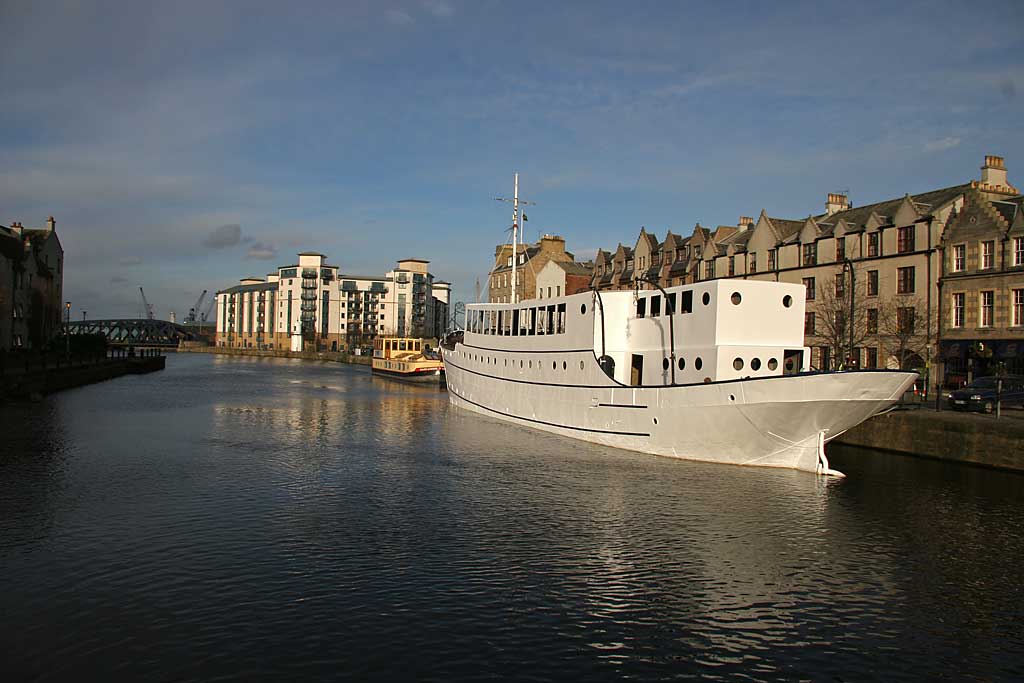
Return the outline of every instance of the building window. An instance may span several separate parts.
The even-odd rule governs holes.
[[[845,259],[845,237],[837,237],[836,240],[836,254],[835,259],[837,262]]]
[[[880,256],[880,232],[873,232],[868,235],[868,257],[876,257]]]
[[[1012,292],[1012,313],[1011,318],[1013,327],[1024,326],[1024,289],[1014,289]]]
[[[878,296],[878,289],[879,285],[878,272],[877,270],[870,270],[866,273],[868,277],[867,282],[867,296]]]
[[[728,256],[728,274],[730,277],[735,275],[735,271],[734,256]]]
[[[816,293],[815,278],[811,277],[803,278],[803,283],[805,287],[806,291],[806,300],[814,300]]]
[[[806,267],[816,265],[817,261],[817,242],[803,245],[803,256],[802,265]]]
[[[757,256],[756,252],[751,252],[749,256],[749,273],[757,273]]]
[[[879,312],[877,308],[869,308],[867,311],[866,330],[868,334],[878,334],[878,326]]]
[[[952,269],[953,272],[960,272],[965,270],[966,264],[966,245],[961,245],[953,246]]]
[[[1020,266],[1024,265],[1024,237],[1014,237],[1013,244],[1014,257],[1013,264],[1015,266]]]
[[[954,293],[952,296],[952,328],[963,328],[964,324],[965,306],[965,293]]]
[[[897,253],[909,253],[915,251],[915,226],[905,226],[898,228],[897,234]]]
[[[874,369],[878,367],[878,350],[874,347],[868,347],[864,350],[866,351],[865,360],[865,368]]]
[[[771,248],[768,252],[768,270],[773,272],[776,268],[776,258],[777,250]]]
[[[715,276],[715,265],[713,260],[706,262],[705,273],[705,279],[713,279]]]
[[[982,291],[980,294],[980,327],[992,327],[992,317],[994,302],[994,291]]]
[[[911,266],[898,268],[898,285],[897,294],[912,294],[915,290],[915,268]]]
[[[806,312],[805,316],[804,335],[815,335],[815,314],[812,312]]]
[[[837,299],[845,299],[845,273],[837,273],[835,276],[835,295]]]
[[[990,240],[981,243],[981,262],[980,269],[990,269],[994,267],[994,250],[995,242]]]
[[[914,334],[915,328],[916,308],[912,306],[910,307],[901,307],[897,308],[897,329],[899,334],[907,335]]]

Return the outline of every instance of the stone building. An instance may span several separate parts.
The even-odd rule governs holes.
[[[530,297],[536,290],[536,276],[549,261],[574,262],[573,254],[566,251],[564,238],[554,235],[544,235],[537,243],[530,245],[516,245],[516,290],[519,301]],[[513,247],[510,243],[496,246],[494,265],[490,274],[488,286],[488,301],[494,303],[506,303],[512,301],[512,271]]]
[[[593,275],[593,264],[589,262],[583,263],[551,260],[541,269],[536,278],[536,285],[535,298],[542,299],[574,294],[589,289]]]
[[[1024,375],[1024,197],[1019,196],[1003,200],[988,200],[976,187],[967,192],[963,209],[952,215],[945,226],[942,238],[942,263],[939,288],[942,311],[939,320],[939,357],[945,368],[945,380],[948,385],[959,385],[978,376],[992,375],[999,371]]]
[[[0,350],[14,349],[43,350],[53,338],[62,334],[64,309],[62,300],[63,290],[63,248],[58,237],[54,218],[50,215],[44,228],[26,228],[19,222],[14,222],[8,227],[0,226]]]
[[[600,290],[650,286],[636,281],[640,273],[650,278],[653,268],[662,287],[710,279],[736,277],[805,284],[807,293],[806,344],[812,348],[812,366],[819,368],[856,367],[900,367],[918,369],[934,383],[945,381],[944,354],[939,352],[940,329],[945,340],[946,321],[939,321],[944,309],[939,290],[943,264],[944,229],[951,217],[959,214],[969,193],[974,193],[1004,219],[1019,193],[1009,182],[1002,157],[985,156],[981,179],[854,208],[846,193],[828,193],[823,212],[800,219],[771,217],[763,209],[756,220],[743,216],[736,226],[718,226],[713,232],[697,224],[688,238],[669,234],[661,244],[643,228],[634,248],[620,246],[613,255],[601,250],[595,264],[594,283]],[[1007,283],[993,305],[1005,300],[1010,316],[1014,287]],[[1011,227],[1005,226],[1000,249],[1012,250]],[[1018,278],[1017,272],[1008,272],[1007,278]]]

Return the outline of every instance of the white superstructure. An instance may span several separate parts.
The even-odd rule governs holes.
[[[661,290],[592,292],[515,304],[468,305],[466,330],[443,345],[450,399],[454,405],[540,429],[611,446],[680,458],[740,464],[782,467],[830,473],[823,444],[895,402],[918,376],[912,372],[882,371],[810,373],[808,349],[803,346],[804,286],[771,282],[715,280]]]

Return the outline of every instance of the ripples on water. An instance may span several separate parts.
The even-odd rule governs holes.
[[[800,473],[689,463],[595,447],[451,409],[443,391],[388,382],[346,365],[171,355],[165,373],[125,378],[49,397],[41,405],[8,404],[0,415],[0,551],[3,669],[19,679],[142,678],[155,680],[284,678],[583,679],[700,677],[711,680],[1007,680],[1024,676],[1022,576],[1024,476],[833,447],[831,460],[850,477],[838,482]]]

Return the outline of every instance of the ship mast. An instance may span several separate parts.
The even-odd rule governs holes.
[[[518,213],[519,209],[518,190],[518,173],[514,173],[513,219],[512,262],[511,284],[512,288],[511,303],[517,303],[517,261]]]

